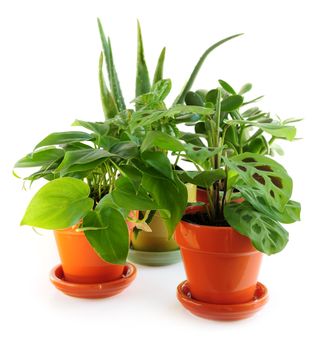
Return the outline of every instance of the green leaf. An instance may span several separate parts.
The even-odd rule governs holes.
[[[143,152],[147,150],[152,147],[157,147],[162,149],[163,150],[169,150],[175,152],[179,151],[183,151],[185,148],[183,144],[177,139],[174,137],[159,131],[149,131],[143,141],[141,147],[141,152]]]
[[[188,91],[185,97],[185,101],[186,105],[199,106],[204,106],[204,102],[200,95],[194,92],[190,91]]]
[[[280,252],[286,245],[288,241],[288,232],[277,222],[268,216],[255,210],[247,201],[242,203],[230,203],[225,206],[224,213],[225,218],[230,225],[241,234],[250,238],[254,247],[258,250],[269,255]]]
[[[296,134],[296,129],[294,126],[286,125],[281,124],[283,123],[277,122],[272,122],[268,123],[252,121],[248,120],[230,120],[225,122],[228,124],[235,125],[237,124],[242,125],[250,125],[258,128],[268,133],[277,138],[284,138],[290,141],[291,141],[295,138]]]
[[[153,85],[157,83],[158,81],[163,79],[163,72],[164,62],[165,58],[166,48],[164,47],[161,52],[158,60],[154,75],[153,81]]]
[[[33,167],[44,166],[49,166],[57,161],[58,161],[64,157],[64,150],[51,147],[41,149],[27,155],[15,163],[14,167],[17,168]]]
[[[112,197],[112,193],[108,193],[100,199],[100,200],[96,207],[96,210],[100,210],[104,208],[102,207],[109,207],[119,211],[123,217],[125,219],[126,219],[130,212],[130,210],[123,208],[122,208],[115,203]]]
[[[100,93],[103,111],[104,113],[105,119],[113,118],[118,112],[118,110],[115,101],[106,84],[104,78],[102,66],[103,66],[103,61],[104,57],[102,52],[101,52],[99,60],[99,79]]]
[[[36,145],[35,149],[46,146],[57,145],[61,145],[78,142],[84,141],[88,141],[93,139],[93,135],[84,132],[76,131],[71,131],[67,132],[61,132],[53,133],[49,135]]]
[[[171,164],[166,154],[162,152],[156,151],[146,151],[141,154],[142,158],[146,164],[150,166],[161,174],[170,179],[174,178],[173,177]]]
[[[78,223],[93,207],[93,200],[89,198],[90,190],[89,186],[81,180],[66,177],[53,180],[45,185],[35,194],[30,203],[21,222],[21,225],[27,225],[45,229],[52,229],[54,230],[68,228]]]
[[[123,217],[120,212],[112,208],[103,206],[100,210],[92,211],[86,215],[83,222],[84,232],[87,239],[95,251],[103,260],[113,264],[125,264],[127,258],[129,247],[129,237],[128,228]],[[96,230],[90,230],[93,226]]]
[[[159,211],[160,215],[164,222],[167,228],[169,238],[171,238],[174,232],[176,226],[182,217],[187,204],[187,190],[185,185],[175,176],[173,181],[166,178],[154,177],[149,174],[143,174],[142,183],[142,187],[147,191],[148,191],[153,198],[158,204],[161,209]]]
[[[174,102],[173,105],[180,104],[183,102],[186,94],[191,88],[194,81],[197,76],[199,71],[207,57],[213,50],[221,45],[226,42],[232,39],[241,35],[243,34],[237,34],[232,36],[231,36],[219,41],[208,48],[203,54],[200,58],[193,70],[187,82],[184,86],[181,92],[177,97]]]
[[[136,190],[140,187],[142,180],[142,172],[138,170],[138,169],[131,165],[123,165],[119,167],[119,169],[122,175],[128,179],[132,184],[134,189]]]
[[[129,159],[133,158],[138,155],[138,147],[134,142],[128,141],[122,141],[113,145],[110,149],[110,153],[124,159]]]
[[[240,90],[238,94],[241,95],[242,95],[248,92],[252,89],[252,84],[248,83],[244,85],[243,85]]]
[[[235,187],[250,204],[257,210],[267,215],[272,218],[272,219],[282,223],[289,224],[300,220],[301,207],[300,203],[295,201],[289,200],[286,204],[283,211],[281,212],[277,210],[273,207],[268,204],[265,198],[262,194],[260,190],[241,184],[237,184]]]
[[[137,97],[146,93],[150,92],[150,88],[151,88],[148,70],[145,60],[143,43],[141,29],[139,21],[137,23],[137,62],[136,83],[136,97]]]
[[[98,20],[98,25],[101,39],[104,53],[105,57],[109,80],[111,91],[119,111],[122,111],[126,109],[117,74],[114,64],[112,51],[110,39],[107,40],[104,33],[103,28],[99,19]]]
[[[217,170],[201,171],[202,172],[194,171],[177,171],[177,173],[180,179],[185,183],[190,183],[204,188],[208,188],[212,185],[217,181],[225,178],[225,171],[222,169],[215,169]]]
[[[238,109],[243,103],[243,97],[239,95],[231,95],[233,96],[229,96],[221,101],[221,111],[229,112]]]
[[[205,167],[205,163],[211,158],[220,152],[219,151],[223,148],[212,148],[202,147],[191,144],[187,144],[185,145],[186,151],[186,157],[196,163],[202,166],[203,167]]]
[[[219,83],[225,91],[233,95],[236,95],[237,94],[233,88],[226,82],[222,80],[219,80]]]
[[[148,195],[145,190],[140,187],[135,188],[129,178],[125,177],[120,177],[116,182],[116,188],[111,194],[113,201],[120,207],[129,210],[151,210],[159,208],[159,204]]]
[[[211,103],[212,103],[214,107],[215,106],[217,102],[217,98],[219,90],[217,89],[213,89],[209,91],[208,91],[206,95],[205,100],[206,102]]]
[[[69,172],[90,170],[94,168],[103,161],[111,155],[110,153],[104,150],[100,149],[90,149],[88,150],[79,150],[66,152],[63,160],[59,166],[56,171],[61,173],[63,176]]]
[[[284,168],[277,162],[265,156],[247,152],[228,159],[229,158],[224,158],[225,162],[229,168],[233,169],[238,172],[239,175],[246,185],[254,188],[260,191],[266,202],[277,210],[283,212],[285,205],[289,201],[292,191],[292,180],[289,176]]]
[[[98,135],[103,136],[107,134],[108,134],[109,130],[110,129],[109,124],[101,122],[91,122],[79,120],[76,119],[73,123],[72,126],[80,126],[87,129],[92,131]]]
[[[152,86],[151,91],[154,96],[154,101],[156,102],[160,102],[164,100],[167,97],[171,90],[172,84],[170,79],[162,79],[157,82]]]
[[[180,135],[180,139],[181,139],[187,143],[191,143],[190,144],[202,147],[206,147],[205,146],[201,139],[199,138],[203,136],[202,134],[198,134],[185,132],[181,132]]]
[[[261,96],[260,96],[256,98],[249,101],[243,103],[243,106],[256,102],[264,97],[264,95],[263,95]]]

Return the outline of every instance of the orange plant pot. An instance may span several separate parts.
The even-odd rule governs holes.
[[[72,227],[62,230],[54,231],[56,242],[58,249],[64,274],[65,280],[69,282],[80,283],[101,283],[119,279],[122,275],[124,270],[124,265],[116,265],[108,263],[101,259],[95,252],[87,240],[83,232],[76,232],[77,225]]]
[[[253,247],[250,240],[230,227],[203,226],[182,221],[176,227],[175,238],[180,248],[191,292],[193,298],[202,301],[215,304],[238,304],[247,302],[253,299],[256,288],[257,279],[262,259],[262,254]]]

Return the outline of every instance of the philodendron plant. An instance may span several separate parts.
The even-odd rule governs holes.
[[[145,223],[150,211],[159,211],[171,236],[185,209],[187,200],[187,190],[167,156],[167,151],[182,152],[193,159],[193,144],[184,145],[173,136],[178,135],[177,124],[192,119],[194,114],[203,115],[213,112],[205,107],[179,105],[190,88],[203,62],[212,50],[236,36],[227,38],[211,46],[201,57],[183,90],[170,109],[166,108],[164,100],[171,88],[171,81],[163,78],[164,48],[160,55],[151,85],[144,56],[140,26],[138,24],[138,44],[135,110],[126,107],[114,63],[110,39],[106,39],[100,20],[98,22],[103,49],[99,62],[99,81],[101,97],[105,120],[101,122],[76,120],[73,125],[87,129],[87,131],[72,131],[52,133],[40,141],[31,152],[17,162],[14,168],[33,168],[37,170],[23,179],[32,182],[41,179],[48,181],[33,197],[20,224],[40,228],[58,230],[78,225],[78,230],[83,231],[92,247],[103,260],[117,264],[124,264],[128,255],[129,239],[126,221],[134,221],[138,228],[146,228]],[[109,83],[104,79],[103,65],[105,57]],[[143,218],[134,215],[136,210],[145,212]]]
[[[243,94],[250,89],[251,85],[245,85],[238,94],[228,83],[220,80],[220,87],[207,92],[201,91],[186,94],[185,99],[188,104],[203,106],[213,111],[207,115],[196,115],[194,123],[195,133],[182,133],[182,140],[188,140],[195,145],[194,151],[201,156],[192,160],[197,170],[193,171],[179,171],[179,175],[184,182],[189,182],[206,188],[209,202],[205,207],[205,212],[188,218],[196,223],[218,226],[231,226],[243,235],[248,236],[256,249],[267,254],[277,253],[284,248],[288,240],[288,233],[281,224],[290,224],[300,219],[300,203],[291,200],[292,188],[292,180],[283,166],[268,156],[272,154],[271,144],[277,139],[294,140],[296,132],[295,127],[289,124],[298,120],[294,119],[283,121],[271,118],[267,113],[262,113],[256,108],[242,112],[242,107],[253,101],[244,102]],[[192,161],[188,154],[182,154],[183,158]],[[269,141],[265,140],[269,134]]]

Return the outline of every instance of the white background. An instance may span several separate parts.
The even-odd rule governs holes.
[[[321,196],[321,157],[318,144],[321,127],[321,14],[317,1],[202,1],[31,1],[0,1],[0,40],[1,196],[1,221],[0,250],[1,268],[0,349],[126,349],[159,349],[164,348],[197,349],[267,349],[292,348],[321,349],[322,277],[321,245],[322,241],[320,200]],[[253,82],[254,90],[250,96],[266,95],[262,107],[284,118],[302,117],[306,120],[299,125],[299,135],[305,139],[287,146],[283,161],[295,182],[294,199],[302,201],[302,221],[289,227],[291,241],[282,253],[264,259],[260,280],[269,287],[270,301],[260,313],[248,320],[231,323],[209,321],[191,316],[175,299],[176,285],[185,278],[182,264],[160,268],[140,267],[137,279],[124,293],[113,298],[98,301],[74,299],[61,294],[48,281],[48,271],[59,261],[51,231],[38,236],[30,228],[18,226],[26,205],[37,187],[27,192],[21,191],[22,183],[11,175],[13,163],[32,149],[36,142],[51,132],[67,130],[74,119],[97,120],[103,118],[99,98],[97,71],[100,43],[96,22],[97,15],[101,17],[106,33],[111,36],[120,81],[127,101],[133,99],[134,89],[136,51],[136,17],[141,20],[147,61],[152,72],[162,46],[167,45],[165,76],[173,80],[173,97],[177,94],[200,55],[212,43],[232,34],[244,32],[244,36],[226,44],[211,55],[204,66],[195,84],[196,88],[213,88],[220,78],[238,88],[246,82]]]

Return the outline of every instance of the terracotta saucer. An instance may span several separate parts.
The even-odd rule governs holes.
[[[83,298],[104,298],[112,296],[117,294],[121,292],[126,288],[132,283],[136,276],[137,271],[136,266],[130,263],[127,263],[124,268],[123,276],[119,279],[107,282],[101,283],[97,283],[85,284],[69,282],[64,279],[64,275],[63,270],[61,265],[58,265],[53,268],[50,273],[50,279],[56,288],[66,294],[74,297]]]
[[[192,313],[200,317],[215,320],[238,320],[250,317],[251,316],[262,308],[268,302],[268,290],[261,282],[257,282],[256,290],[253,299],[247,303],[239,304],[233,304],[229,305],[225,304],[213,304],[207,303],[193,299],[190,291],[188,282],[184,281],[177,286],[177,298],[184,307]]]

